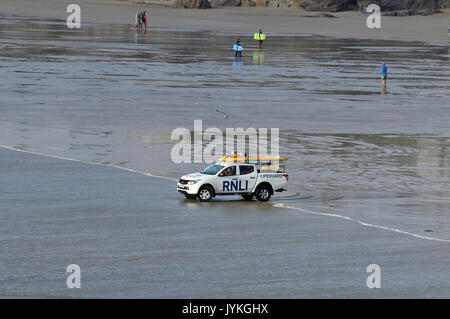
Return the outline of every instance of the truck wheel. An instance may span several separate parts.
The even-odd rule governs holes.
[[[252,200],[254,195],[252,194],[248,195],[240,195],[242,196],[244,200],[249,201],[251,201]]]
[[[201,187],[197,195],[200,201],[204,202],[205,201],[209,201],[211,200],[213,196],[213,192],[211,188],[212,187],[206,186],[202,186],[204,187]]]
[[[196,199],[197,195],[185,194],[184,194],[186,198],[187,199],[191,199],[192,200]]]
[[[260,186],[259,186],[255,194],[257,200],[261,202],[265,202],[269,200],[271,196],[271,190],[268,186],[264,185]]]

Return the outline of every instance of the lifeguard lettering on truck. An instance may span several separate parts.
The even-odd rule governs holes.
[[[240,195],[246,200],[252,200],[254,196],[259,201],[268,201],[274,193],[284,191],[288,183],[288,176],[285,172],[286,159],[276,158],[257,158],[241,157],[237,155],[231,155],[208,167],[200,173],[189,174],[181,177],[177,184],[177,190],[189,199],[194,199],[198,198],[201,201],[210,201],[214,196],[221,195]]]

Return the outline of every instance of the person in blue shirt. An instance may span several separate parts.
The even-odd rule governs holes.
[[[243,50],[242,46],[241,41],[239,38],[235,44],[234,43],[233,50],[235,50],[235,57],[242,57],[242,48]]]
[[[387,67],[386,63],[383,62],[382,65],[382,74],[381,76],[382,80],[386,81],[387,77]]]
[[[385,94],[386,93],[386,89],[387,73],[387,67],[386,63],[383,62],[382,65],[382,72],[381,76],[382,84],[382,90],[381,94]]]

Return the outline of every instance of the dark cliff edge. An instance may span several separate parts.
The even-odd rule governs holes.
[[[401,16],[419,14],[425,15],[439,13],[441,9],[450,7],[450,0],[210,0],[213,7],[223,6],[270,7],[285,7],[302,8],[308,11],[329,12],[336,12],[354,10],[366,11],[366,7],[370,4],[379,4],[383,15]],[[183,1],[190,1],[188,0],[180,0]]]

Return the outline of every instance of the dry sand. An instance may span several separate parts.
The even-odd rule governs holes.
[[[334,14],[339,18],[313,17],[305,17],[312,14],[299,9],[263,8],[217,8],[205,10],[187,9],[179,9],[153,4],[138,4],[124,1],[104,0],[78,0],[72,1],[80,5],[82,10],[82,22],[118,23],[122,24],[133,23],[135,11],[142,8],[150,13],[150,25],[154,28],[194,30],[208,30],[238,32],[253,32],[261,28],[269,34],[279,33],[286,34],[308,34],[323,35],[335,37],[368,38],[392,40],[419,41],[448,46],[449,11],[431,16],[420,16],[400,17],[382,16],[382,29],[368,29],[365,22],[368,15],[358,12],[345,12]],[[67,18],[66,7],[70,2],[58,0],[2,0],[0,4],[0,14],[7,15],[21,15],[65,20]]]

